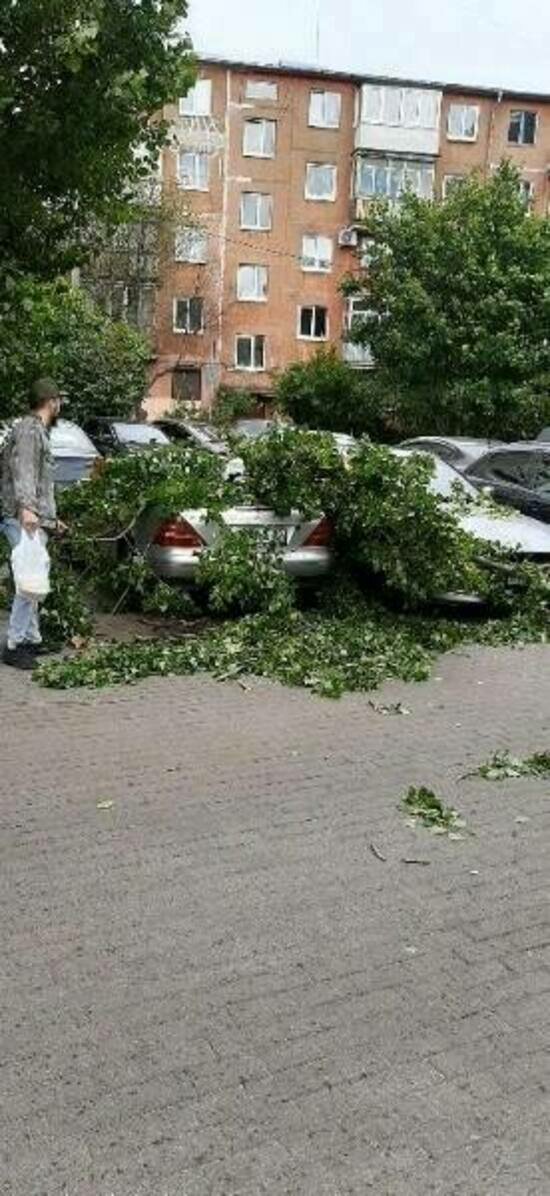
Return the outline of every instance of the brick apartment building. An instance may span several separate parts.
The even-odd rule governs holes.
[[[368,351],[345,341],[359,302],[342,298],[339,287],[344,275],[359,268],[361,257],[360,220],[370,199],[382,195],[394,200],[408,187],[424,197],[442,200],[452,186],[474,169],[488,174],[506,157],[520,166],[524,197],[538,212],[549,212],[550,97],[386,79],[367,78],[289,67],[264,67],[202,59],[195,89],[164,112],[172,127],[173,147],[163,152],[162,185],[180,188],[188,203],[190,222],[174,237],[173,258],[165,266],[156,309],[156,358],[149,400],[150,411],[166,410],[172,401],[189,400],[210,404],[219,385],[248,390],[265,401],[273,391],[274,372],[332,342],[346,359],[361,369],[370,364]]]

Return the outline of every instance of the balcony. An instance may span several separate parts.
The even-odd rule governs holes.
[[[374,367],[374,361],[371,350],[368,346],[358,344],[348,341],[344,341],[342,345],[342,359],[349,365],[355,368],[361,368],[365,369]]]
[[[419,159],[411,155],[403,156],[380,156],[369,153],[357,155],[356,162],[354,189],[355,195],[353,220],[363,220],[367,216],[369,204],[376,199],[383,199],[396,206],[408,190],[420,198],[431,200],[434,196],[435,168],[433,159]]]
[[[436,89],[364,84],[361,90],[360,113],[356,136],[356,149],[404,154],[435,156],[439,153],[440,133],[440,117],[442,93]]]

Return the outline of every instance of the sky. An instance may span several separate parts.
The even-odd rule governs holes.
[[[436,81],[469,83],[550,93],[550,3],[546,0],[190,0],[188,27],[198,53],[266,63],[282,60],[355,73],[392,75]]]

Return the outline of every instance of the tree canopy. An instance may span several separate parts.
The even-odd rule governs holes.
[[[49,278],[80,263],[89,245],[93,226],[115,224],[127,215],[125,205],[137,183],[152,171],[167,130],[159,116],[163,105],[186,92],[193,81],[195,70],[188,40],[178,35],[179,22],[187,15],[187,0],[0,0],[0,273],[19,272]]]
[[[444,431],[506,437],[536,433],[550,408],[550,221],[530,213],[520,195],[518,171],[505,162],[488,181],[475,175],[452,190],[444,203],[432,203],[406,193],[397,209],[375,202],[364,225],[369,241],[369,267],[362,282],[350,280],[349,289],[364,294],[370,308],[353,338],[370,345],[379,371],[396,397],[398,422],[407,433]]]
[[[146,391],[150,348],[146,339],[126,324],[114,321],[97,308],[85,293],[63,282],[47,284],[26,280],[10,288],[10,304],[0,320],[0,421],[9,419],[25,410],[31,383],[42,375],[52,375],[68,396],[64,415],[77,421],[90,414],[129,417],[140,403]]]

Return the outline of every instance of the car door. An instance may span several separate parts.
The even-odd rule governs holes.
[[[479,486],[490,485],[495,499],[527,514],[533,514],[538,505],[533,487],[534,479],[534,452],[511,450],[501,450],[488,454],[473,465],[467,472],[467,476]]]

